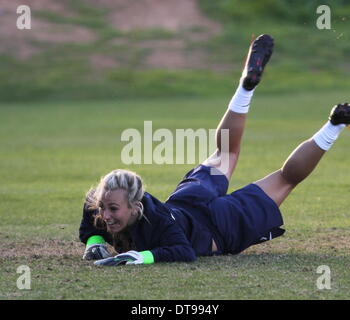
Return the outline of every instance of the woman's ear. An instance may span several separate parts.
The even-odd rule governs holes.
[[[135,202],[133,205],[133,210],[132,214],[133,216],[138,215],[139,215],[140,212],[142,212],[142,207],[143,207],[142,203],[138,201],[139,202]]]
[[[139,202],[135,202],[134,204],[133,202],[132,209],[132,216],[134,216],[138,215],[138,211],[139,212],[141,207],[140,206]]]

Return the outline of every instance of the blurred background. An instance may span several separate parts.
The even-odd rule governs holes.
[[[0,6],[0,101],[113,99],[120,98],[187,96],[217,96],[231,93],[242,67],[251,38],[262,33],[270,33],[276,40],[275,55],[266,75],[267,83],[260,91],[277,92],[304,89],[349,88],[350,54],[350,3],[346,0],[191,0],[34,0],[25,2],[31,9],[31,30],[17,30],[16,21],[19,16],[15,10],[24,2],[17,0],[2,0]],[[319,30],[316,25],[318,6],[327,4],[331,10],[331,29]]]

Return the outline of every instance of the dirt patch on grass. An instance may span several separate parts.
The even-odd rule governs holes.
[[[127,1],[123,0],[116,0],[106,1],[106,0],[102,2],[106,5],[110,4],[111,12],[109,15],[110,21],[113,26],[120,30],[128,31],[135,29],[153,29],[160,28],[175,31],[196,27],[201,27],[207,29],[209,33],[217,33],[220,29],[220,25],[217,23],[210,20],[201,14],[196,0],[131,0]],[[111,5],[113,2],[113,9]]]
[[[45,49],[45,45],[73,43],[87,43],[95,40],[96,36],[94,32],[82,26],[66,24],[59,24],[41,19],[34,14],[38,11],[43,11],[54,13],[60,16],[72,16],[71,11],[61,2],[50,0],[45,0],[44,6],[42,0],[34,0],[27,4],[30,8],[31,12],[31,29],[21,30],[17,28],[17,20],[20,15],[17,11],[18,6],[23,5],[23,1],[14,0],[0,3],[0,36],[1,44],[0,53],[6,53],[20,59],[27,59],[38,53],[42,52]]]
[[[120,66],[120,63],[114,58],[106,55],[100,54],[92,54],[89,59],[91,64],[93,65],[96,70],[108,70],[112,68],[115,68]]]
[[[205,69],[208,64],[204,63],[208,58],[208,54],[200,50],[196,51],[188,52],[187,53],[181,50],[174,50],[170,48],[159,48],[156,50],[152,51],[152,53],[148,56],[144,62],[144,67],[152,69],[153,68],[159,68],[172,70],[173,69]]]
[[[83,243],[76,241],[72,241],[53,239],[38,241],[20,241],[14,242],[6,241],[2,240],[2,249],[0,253],[0,258],[14,258],[23,257],[27,258],[38,259],[48,257],[54,257],[63,258],[71,256],[82,257],[85,247]],[[109,250],[111,254],[115,253],[114,249],[109,245]]]
[[[127,2],[120,0],[111,1],[103,0],[102,3],[110,7],[111,11],[108,16],[110,24],[118,30],[127,31],[137,30],[141,31],[150,30],[165,30],[177,33],[180,38],[166,39],[133,42],[137,48],[150,48],[149,52],[140,65],[143,68],[150,69],[154,68],[169,69],[205,69],[212,67],[208,65],[208,54],[203,50],[187,50],[186,43],[206,41],[221,31],[221,25],[209,19],[201,14],[196,0],[179,0],[175,1],[171,0],[131,0]]]
[[[314,253],[341,254],[350,252],[350,231],[342,229],[329,229],[323,230],[318,233],[312,233],[309,238],[304,239],[305,234],[296,234],[292,239],[292,234],[248,248],[244,253],[251,254],[272,253]],[[12,242],[7,238],[1,239],[2,249],[0,252],[0,258],[11,258],[26,257],[36,259],[47,257],[55,257],[62,258],[71,256],[82,257],[85,248],[84,244],[78,241],[72,241],[55,239],[51,239],[39,241],[18,241]],[[116,254],[114,248],[108,245],[108,248],[111,254]]]
[[[0,12],[6,12],[11,13],[16,16],[16,11],[18,6],[23,5],[27,5],[29,6],[31,10],[48,10],[57,12],[61,14],[63,14],[67,13],[67,9],[62,1],[48,0],[42,1],[44,0],[32,0],[28,1],[16,0],[13,0],[9,1],[2,1],[0,7]]]
[[[106,25],[115,30],[128,33],[132,31],[141,32],[141,39],[136,40],[130,35],[120,35],[105,42],[89,52],[81,52],[82,56],[89,55],[88,60],[91,66],[96,70],[104,71],[115,68],[126,67],[125,57],[118,52],[118,48],[111,47],[117,42],[122,43],[134,53],[146,48],[147,52],[139,57],[137,62],[132,64],[142,69],[219,69],[214,65],[209,63],[210,54],[204,49],[196,50],[188,47],[191,43],[205,42],[222,31],[221,25],[203,15],[199,9],[197,0],[86,0],[92,7],[105,12],[103,19]],[[31,20],[32,26],[31,30],[18,30],[16,24],[19,15],[16,11],[18,6],[24,3],[18,0],[1,3],[0,8],[0,37],[1,43],[0,54],[6,54],[23,61],[27,60],[53,47],[76,44],[93,45],[101,36],[94,25],[88,26],[78,22],[80,18],[84,20],[84,10],[80,11],[68,1],[44,0],[34,0],[29,3],[32,15]],[[50,20],[50,14],[57,19],[68,18],[74,18],[75,23]],[[218,70],[227,69],[227,65],[223,67]]]
[[[293,252],[312,253],[323,253],[342,254],[350,252],[350,231],[342,229],[333,228],[331,229],[321,230],[316,233],[312,233],[309,238],[303,238],[306,236],[296,233],[294,236],[291,232],[286,236],[254,246],[245,251],[247,253],[263,253],[268,252],[289,253]]]

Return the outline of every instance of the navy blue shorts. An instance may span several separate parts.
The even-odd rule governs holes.
[[[280,228],[283,224],[281,212],[276,204],[260,187],[255,184],[250,184],[234,192],[227,194],[228,187],[229,183],[225,175],[212,175],[210,170],[214,168],[204,165],[200,165],[188,172],[169,198],[172,201],[183,202],[197,208],[202,208],[203,213],[208,217],[208,220],[211,225],[209,229],[216,230],[214,239],[216,240],[220,253],[227,253],[236,254],[253,245],[281,236],[286,231]]]

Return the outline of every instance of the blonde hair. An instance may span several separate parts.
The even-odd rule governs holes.
[[[119,189],[125,190],[126,198],[129,208],[136,204],[139,208],[139,214],[138,218],[141,219],[143,215],[144,208],[141,201],[144,194],[143,183],[140,177],[134,172],[127,170],[121,169],[117,169],[112,171],[106,175],[101,178],[99,183],[96,188],[93,188],[89,190],[86,196],[86,201],[90,209],[96,209],[99,207],[99,203],[102,198],[106,193]]]

